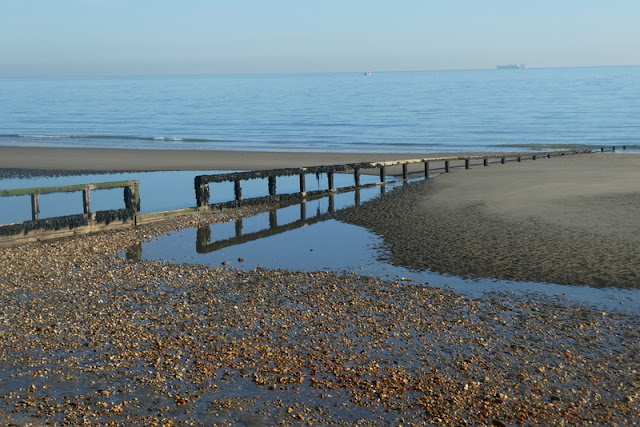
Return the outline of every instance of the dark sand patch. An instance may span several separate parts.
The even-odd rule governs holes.
[[[640,212],[640,193],[634,188],[640,177],[639,157],[590,155],[540,161],[455,172],[429,181],[413,183],[390,193],[384,198],[369,202],[364,209],[352,209],[340,213],[338,217],[345,221],[366,227],[383,237],[389,248],[389,258],[395,264],[420,270],[426,270],[466,277],[477,277],[564,284],[636,288],[640,286],[640,241],[639,236]]]

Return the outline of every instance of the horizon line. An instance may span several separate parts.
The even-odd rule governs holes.
[[[293,72],[247,72],[225,73],[200,73],[152,74],[107,74],[67,75],[63,74],[59,75],[37,75],[25,76],[16,75],[0,76],[0,79],[30,79],[47,78],[54,79],[59,78],[63,79],[84,78],[136,78],[169,77],[196,77],[219,76],[265,76],[288,75],[329,74],[360,74],[368,72],[373,73],[400,73],[419,72],[486,71],[497,70],[497,65],[491,68],[453,68],[431,69],[399,70],[384,70],[366,69],[358,71],[315,71]],[[640,66],[640,64],[612,65],[591,65],[569,66],[544,66],[538,67],[520,63],[527,66],[525,70],[563,69],[596,68],[615,68],[636,67]]]

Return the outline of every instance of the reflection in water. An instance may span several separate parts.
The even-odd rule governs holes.
[[[131,260],[140,261],[142,258],[142,242],[140,242],[130,247],[126,250],[126,259]]]
[[[327,214],[331,214],[336,212],[336,195],[332,195],[317,200],[328,200],[328,206],[327,212],[323,212],[319,203],[316,203],[317,208],[315,214],[309,218],[306,206],[311,202],[305,201],[299,204],[299,217],[295,220],[279,224],[279,210],[273,210],[268,213],[269,219],[269,227],[258,231],[244,234],[243,230],[243,225],[244,221],[242,218],[235,220],[235,236],[230,238],[211,241],[212,232],[209,224],[198,229],[197,234],[196,251],[201,254],[213,252],[224,248],[241,244],[260,239],[296,229],[305,226],[314,224],[327,219]],[[344,193],[340,196],[351,194],[353,195],[353,202],[349,204],[343,204],[340,209],[355,205],[359,206],[361,202],[361,190],[357,188],[354,192]],[[385,185],[380,185],[380,193],[384,192]]]
[[[226,236],[221,227],[230,223],[217,223],[206,225],[197,229],[196,238],[196,252],[200,254],[210,253],[215,251],[272,236],[327,220],[328,215],[351,206],[359,206],[363,201],[367,201],[386,193],[387,186],[394,187],[399,184],[389,183],[375,186],[358,188],[353,191],[336,194],[310,200],[297,204],[292,204],[282,208],[270,211],[261,215],[268,215],[268,228],[261,227],[258,231],[246,232],[245,224],[252,219],[261,217],[247,218],[240,218],[231,222],[235,231],[234,235],[230,237],[218,237],[212,241],[212,236]],[[142,242],[126,250],[126,258],[130,260],[142,260]],[[212,228],[216,229],[219,233],[213,233]],[[297,214],[292,213],[297,206]]]

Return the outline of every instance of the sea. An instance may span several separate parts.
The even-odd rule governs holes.
[[[640,149],[640,66],[621,67],[395,72],[239,75],[60,78],[0,78],[0,146],[76,147],[330,152],[396,152],[411,153],[479,151],[524,151],[625,146],[631,151]]]

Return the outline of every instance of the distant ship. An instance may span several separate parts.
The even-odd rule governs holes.
[[[497,69],[501,70],[506,69],[526,69],[528,68],[526,64],[511,64],[509,65],[499,65],[498,64]]]
[[[373,75],[372,74],[372,72],[368,71],[363,74],[367,76]]]

